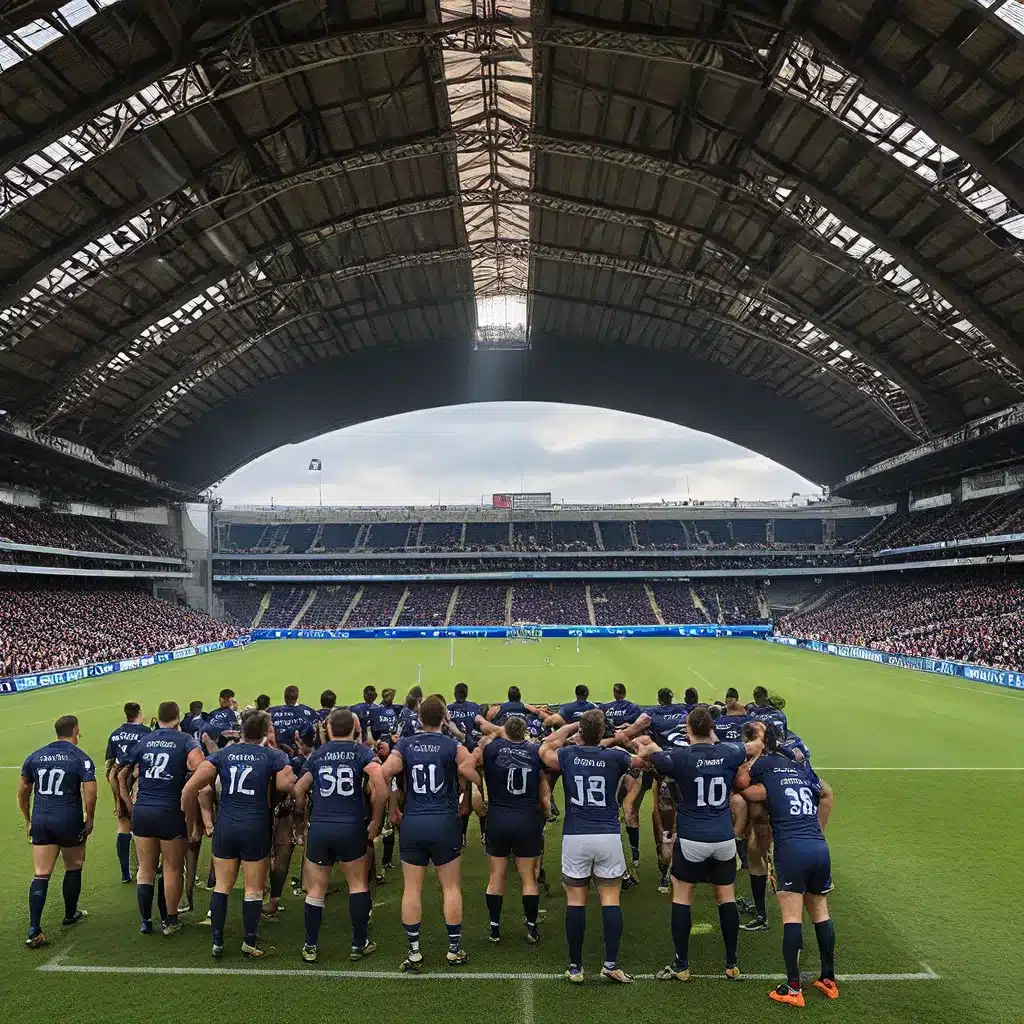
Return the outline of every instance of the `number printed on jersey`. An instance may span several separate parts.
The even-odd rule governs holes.
[[[246,783],[253,770],[251,766],[245,766],[240,769],[238,765],[230,765],[229,795],[234,795],[255,796],[255,789],[246,787]]]
[[[694,780],[696,785],[697,793],[697,807],[702,808],[706,807],[719,808],[724,806],[728,800],[728,788],[724,779],[720,777],[706,778],[698,775]]]
[[[574,793],[570,797],[570,802],[577,806],[606,807],[606,783],[604,777],[596,775],[587,777],[575,775],[572,777]]]
[[[446,785],[443,777],[438,784],[437,777],[437,765],[432,763],[428,765],[418,764],[413,765],[411,771],[411,782],[413,791],[420,795],[425,795],[429,792],[433,794],[441,792]]]
[[[318,769],[319,791],[320,796],[326,798],[336,794],[343,797],[352,797],[355,792],[355,776],[352,768],[346,765],[333,765],[324,764]]]
[[[146,765],[143,776],[147,779],[168,781],[173,777],[167,772],[170,756],[165,752],[146,752],[141,756]]]
[[[506,783],[506,787],[509,794],[515,796],[525,795],[527,791],[527,786],[528,778],[531,770],[528,766],[514,765],[509,768]]]
[[[793,816],[808,816],[816,814],[816,809],[811,791],[806,787],[793,788],[788,786],[784,791],[790,802],[789,813]]]
[[[42,769],[38,770],[37,793],[43,796],[55,796],[59,797],[64,795],[63,784],[66,774],[65,770],[58,768],[52,769]]]

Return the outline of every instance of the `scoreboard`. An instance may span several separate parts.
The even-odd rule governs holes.
[[[492,495],[492,507],[510,509],[548,509],[552,507],[552,492],[533,492],[531,493],[505,493]]]

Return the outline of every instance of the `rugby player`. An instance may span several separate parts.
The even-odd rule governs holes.
[[[107,743],[105,758],[105,774],[114,799],[114,811],[117,823],[116,851],[121,874],[121,881],[126,884],[131,882],[130,860],[131,834],[131,811],[122,798],[118,775],[121,769],[129,764],[132,748],[139,738],[149,733],[151,729],[144,724],[141,706],[133,701],[124,705],[125,723],[112,732]]]
[[[538,746],[526,740],[526,721],[514,715],[504,725],[504,736],[490,734],[482,738],[474,756],[474,764],[479,773],[482,768],[488,803],[488,826],[486,832],[486,850],[489,861],[489,878],[485,896],[490,922],[490,942],[499,942],[501,938],[500,926],[509,855],[514,857],[522,888],[522,901],[527,931],[527,942],[539,942],[538,924],[539,900],[538,867],[543,848],[543,824],[550,815],[550,780],[542,767]]]
[[[839,997],[834,968],[835,930],[828,909],[826,895],[832,890],[830,852],[823,832],[832,811],[833,792],[816,774],[807,762],[797,764],[777,752],[778,738],[773,728],[765,733],[765,754],[737,773],[736,784],[748,802],[765,802],[774,837],[777,898],[783,922],[783,951],[787,980],[769,993],[772,1000],[800,1007],[804,1006],[799,966],[803,937],[802,919],[805,907],[814,925],[821,966],[820,977],[812,984],[831,1000]]]
[[[637,748],[660,774],[675,781],[677,788],[677,839],[672,852],[672,903],[671,928],[676,960],[656,975],[659,980],[690,980],[688,953],[692,924],[691,907],[696,884],[707,881],[714,887],[725,950],[725,977],[733,981],[740,976],[737,953],[740,920],[735,896],[736,850],[729,799],[735,773],[748,757],[760,752],[762,744],[716,743],[712,716],[708,708],[699,705],[686,716],[687,745],[660,751],[652,740],[644,736],[637,740]]]
[[[212,955],[217,959],[223,955],[228,896],[234,886],[241,865],[245,889],[243,908],[244,940],[241,949],[246,958],[263,958],[273,951],[259,944],[259,928],[263,905],[263,894],[269,868],[272,838],[271,788],[280,794],[290,793],[295,783],[294,772],[284,752],[265,745],[271,725],[269,714],[255,710],[243,721],[241,743],[226,746],[212,754],[199,766],[183,790],[181,806],[191,827],[194,822],[199,791],[219,779],[221,789],[219,812],[213,836],[213,861],[216,883],[210,906],[213,937]]]
[[[377,698],[378,694],[376,688],[372,685],[368,685],[363,688],[362,694],[363,698],[362,702],[352,704],[350,710],[358,718],[360,727],[360,734],[364,741],[368,736],[370,710]]]
[[[234,690],[225,687],[219,694],[218,708],[211,712],[201,733],[201,741],[208,753],[212,753],[229,742],[239,738],[238,726],[239,720]]]
[[[738,690],[731,686],[726,692],[726,700],[724,713],[719,715],[715,720],[714,724],[715,732],[719,740],[723,742],[741,742],[743,727],[751,720],[744,706],[740,703]]]
[[[753,694],[753,703],[747,706],[747,713],[752,721],[770,723],[776,731],[779,737],[785,737],[788,731],[788,723],[785,713],[772,702],[767,689],[762,685],[755,687]]]
[[[422,727],[419,718],[418,711],[422,698],[422,688],[414,687],[408,692],[404,706],[397,712],[396,727],[397,735],[399,739],[410,737],[420,732]]]
[[[499,705],[493,705],[489,708],[485,717],[496,725],[501,727],[511,716],[520,717],[526,719],[530,717],[538,718],[542,717],[540,710],[535,706],[523,703],[520,688],[514,685],[508,688],[506,702]]]
[[[349,890],[349,909],[352,931],[350,960],[357,961],[374,952],[377,948],[368,935],[371,901],[369,886],[370,866],[368,852],[380,830],[388,795],[381,767],[372,750],[356,737],[357,719],[349,709],[334,709],[327,720],[328,741],[310,756],[294,790],[298,811],[303,811],[308,793],[312,790],[312,804],[305,848],[304,885],[306,891],[304,918],[306,936],[300,957],[309,964],[318,960],[318,944],[328,885],[334,864],[341,864]],[[365,795],[368,790],[371,803],[369,822],[366,817]]]
[[[575,700],[561,706],[557,714],[552,715],[545,719],[545,724],[552,729],[557,729],[564,725],[579,721],[586,712],[597,709],[597,705],[589,700],[589,688],[584,684],[580,684],[575,687]]]
[[[179,729],[179,706],[174,702],[163,702],[158,709],[158,729],[140,738],[133,748],[130,764],[138,770],[137,795],[132,803],[128,773],[120,775],[121,797],[130,810],[138,860],[137,893],[142,935],[153,931],[152,910],[156,874],[162,857],[161,887],[163,891],[161,928],[165,937],[181,930],[178,915],[184,888],[184,876],[188,835],[181,799],[187,773],[195,772],[205,757],[195,737]]]
[[[203,701],[192,701],[189,706],[189,711],[183,718],[180,724],[181,730],[192,735],[198,741],[209,717],[203,712]]]
[[[307,705],[298,702],[300,691],[296,685],[288,685],[283,692],[284,704],[260,709],[268,711],[273,725],[278,747],[291,756],[296,753],[299,740],[310,745],[313,741],[313,730],[317,717],[316,712]]]
[[[601,976],[616,983],[630,983],[633,979],[618,966],[618,951],[623,928],[620,894],[626,867],[619,830],[618,811],[615,795],[622,777],[635,762],[638,767],[643,763],[622,749],[601,747],[605,726],[604,714],[595,709],[585,713],[578,722],[565,726],[546,739],[540,750],[541,760],[551,771],[561,771],[566,804],[562,844],[562,872],[567,901],[565,925],[569,954],[569,966],[565,976],[573,983],[582,983],[584,979],[582,958],[588,889],[591,879],[597,884],[602,910],[605,956]],[[566,746],[566,741],[578,731],[581,743]]]
[[[55,722],[55,740],[29,755],[23,763],[17,797],[33,849],[33,877],[29,891],[30,923],[25,945],[35,950],[48,944],[41,923],[50,878],[59,853],[64,863],[63,893],[65,908],[63,927],[71,927],[87,917],[87,912],[78,908],[87,836],[93,831],[97,793],[95,765],[79,747],[80,734],[78,718],[68,714]]]
[[[448,713],[451,720],[463,735],[462,742],[471,754],[477,749],[477,735],[479,731],[475,720],[483,715],[484,710],[478,703],[468,700],[469,690],[465,683],[457,683],[454,689],[455,700],[448,707]],[[470,785],[467,797],[470,806],[479,814],[484,810],[482,795]],[[464,848],[467,843],[467,835],[470,813],[461,815],[462,842]],[[481,836],[486,836],[486,815],[481,815]],[[481,763],[477,761],[476,764],[478,771]]]
[[[428,864],[433,863],[442,891],[448,941],[447,962],[454,966],[468,962],[468,954],[461,946],[462,917],[461,868],[461,831],[459,821],[459,775],[480,787],[480,780],[468,751],[453,738],[441,733],[448,714],[441,698],[430,696],[419,707],[420,732],[401,738],[385,762],[383,773],[386,784],[401,775],[404,783],[405,804],[400,816],[401,826],[399,844],[404,880],[402,920],[408,943],[408,954],[401,966],[402,971],[418,971],[423,961],[420,945],[422,890]]]
[[[394,744],[398,723],[398,710],[394,706],[395,689],[387,688],[382,691],[380,703],[371,705],[369,712],[369,735],[365,739],[377,742],[384,741],[390,747]]]
[[[626,686],[620,682],[613,685],[613,701],[600,705],[600,709],[604,713],[607,724],[614,729],[620,729],[636,721],[642,710],[634,703],[626,699],[627,691]]]
[[[671,880],[670,871],[677,830],[677,800],[676,789],[670,780],[663,779],[658,782],[655,802],[652,808],[652,824],[660,878],[658,889],[659,893],[665,894],[671,891]]]

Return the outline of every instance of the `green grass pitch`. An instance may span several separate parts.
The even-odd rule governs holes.
[[[1017,972],[1024,888],[1021,855],[1024,850],[1024,693],[819,655],[748,640],[583,639],[521,644],[469,639],[456,641],[454,669],[443,641],[280,641],[47,691],[0,698],[0,781],[8,792],[0,822],[5,870],[0,881],[0,939],[6,952],[0,995],[12,1021],[212,1021],[443,1020],[458,1024],[654,1021],[705,1020],[724,1023],[796,1014],[855,1022],[903,1021],[1020,1022],[1024,985]],[[226,958],[217,965],[209,957],[209,930],[193,923],[173,939],[138,935],[134,887],[118,884],[110,794],[102,784],[96,829],[89,843],[82,903],[91,917],[71,934],[61,935],[60,866],[51,884],[44,925],[53,943],[39,953],[23,949],[31,861],[13,796],[23,756],[52,738],[52,720],[69,711],[82,719],[82,747],[99,760],[125,700],[139,700],[148,719],[162,699],[204,699],[211,707],[220,688],[230,684],[244,702],[265,691],[277,702],[284,686],[296,682],[310,705],[328,685],[345,701],[356,700],[365,683],[395,686],[401,696],[416,679],[420,664],[425,691],[450,694],[456,681],[468,682],[474,700],[498,700],[514,682],[529,700],[570,699],[574,685],[586,681],[595,700],[609,699],[612,683],[622,680],[637,703],[651,703],[659,686],[698,687],[702,700],[720,696],[733,684],[746,696],[760,682],[785,695],[790,722],[813,750],[814,763],[837,792],[830,834],[836,890],[830,901],[838,935],[837,968],[842,974],[889,976],[845,983],[837,1004],[809,989],[804,1012],[768,1002],[766,980],[719,981],[722,960],[715,908],[707,892],[696,903],[690,968],[710,977],[684,985],[639,980],[628,990],[599,984],[600,916],[592,901],[587,936],[588,983],[578,990],[555,978],[565,966],[562,894],[553,889],[537,948],[524,943],[517,882],[509,881],[501,946],[486,942],[485,861],[474,821],[464,862],[465,942],[472,962],[459,973],[445,967],[443,922],[436,888],[428,888],[422,917],[426,978],[398,975],[405,944],[399,922],[400,876],[379,889],[371,932],[381,947],[371,960],[350,965],[347,900],[342,893],[329,900],[318,966],[301,964],[302,902],[286,891],[284,919],[264,926],[264,938],[279,950],[274,959],[253,965],[239,957],[240,903],[231,902]],[[650,975],[670,960],[669,897],[658,895],[647,798],[643,811],[641,887],[623,895],[625,924],[621,964],[636,975]],[[740,963],[747,976],[781,970],[781,927],[772,905],[772,931],[741,936]],[[549,829],[548,873],[558,879],[558,835]],[[813,929],[806,924],[804,967],[817,968]],[[197,889],[198,919],[206,909],[206,890]],[[749,896],[747,877],[741,872],[737,892]]]

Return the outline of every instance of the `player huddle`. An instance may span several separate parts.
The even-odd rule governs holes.
[[[420,970],[421,889],[432,864],[442,891],[449,966],[463,965],[461,858],[470,813],[478,814],[490,865],[486,897],[491,942],[499,942],[509,857],[519,873],[527,941],[538,942],[545,827],[559,815],[554,790],[560,778],[564,811],[561,851],[569,982],[582,983],[586,908],[592,883],[599,896],[604,942],[603,978],[619,984],[632,981],[617,960],[623,928],[621,890],[638,883],[626,864],[620,832],[620,808],[635,869],[639,861],[639,813],[645,793],[654,790],[652,817],[663,891],[671,891],[672,962],[657,974],[659,980],[690,980],[691,902],[697,885],[712,885],[718,906],[726,978],[739,979],[739,932],[767,929],[766,889],[772,852],[787,980],[769,994],[775,1001],[804,1006],[799,967],[805,908],[814,926],[822,967],[814,986],[830,999],[838,998],[833,964],[835,936],[826,901],[831,884],[829,849],[822,833],[832,808],[833,794],[810,766],[810,752],[790,729],[780,701],[758,686],[749,706],[730,688],[723,703],[701,704],[692,688],[678,704],[666,687],[653,707],[639,708],[617,683],[609,704],[592,704],[587,686],[577,686],[575,700],[558,708],[524,703],[516,686],[503,704],[478,705],[460,683],[451,701],[413,689],[399,708],[393,691],[365,687],[362,702],[343,709],[330,689],[323,692],[319,711],[300,703],[298,687],[288,686],[278,707],[263,695],[239,715],[232,690],[224,690],[211,714],[195,701],[183,718],[176,702],[162,702],[152,728],[143,724],[141,707],[130,703],[106,750],[106,778],[113,791],[122,882],[130,883],[129,854],[133,836],[139,865],[135,880],[142,934],[153,932],[154,898],[165,937],[182,929],[180,915],[193,909],[196,868],[204,835],[212,840],[210,923],[214,958],[224,955],[229,893],[243,874],[242,955],[255,960],[273,951],[260,941],[261,919],[276,916],[296,846],[303,848],[302,875],[292,883],[305,896],[303,961],[316,963],[330,875],[339,864],[348,887],[353,962],[377,950],[369,934],[373,884],[391,867],[396,836],[404,881],[401,916],[408,943],[402,971]],[[65,927],[88,916],[78,906],[87,836],[93,831],[97,793],[95,763],[80,750],[78,720],[70,714],[56,721],[56,739],[25,760],[17,794],[34,850],[28,947],[47,944],[41,925],[49,880],[59,854],[64,860]],[[735,888],[738,857],[750,871],[753,919],[742,926]]]

